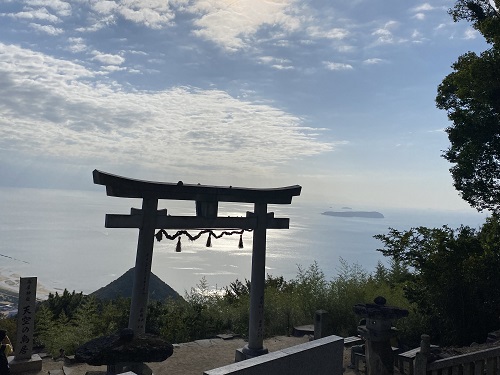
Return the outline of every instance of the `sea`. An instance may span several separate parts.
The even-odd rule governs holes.
[[[18,188],[0,188],[0,275],[36,276],[45,289],[56,292],[66,289],[87,294],[110,283],[135,265],[138,229],[109,229],[104,226],[105,214],[129,214],[131,208],[141,208],[141,200],[109,197],[102,191],[85,191]],[[431,210],[376,208],[385,218],[337,217],[322,215],[324,211],[341,210],[342,206],[329,203],[304,203],[298,197],[289,205],[269,205],[268,210],[277,217],[290,218],[290,229],[271,229],[267,230],[266,269],[268,274],[290,280],[297,276],[299,268],[305,269],[316,262],[328,280],[334,278],[340,270],[343,262],[361,267],[368,272],[373,272],[378,262],[389,263],[378,250],[383,244],[372,236],[388,233],[389,228],[404,230],[419,226],[438,227],[445,225],[456,228],[464,224],[478,229],[488,215],[474,210]],[[221,290],[235,280],[251,279],[252,233],[243,233],[243,248],[239,248],[239,235],[227,236],[220,239],[212,239],[212,247],[206,247],[207,234],[191,242],[184,236],[181,240],[181,252],[176,252],[176,240],[155,241],[152,272],[182,295],[198,285],[202,279],[214,290]],[[159,208],[166,208],[169,215],[195,215],[194,202],[174,201],[160,201]],[[251,204],[219,203],[219,216],[245,216],[247,211],[254,211]],[[365,211],[365,207],[351,207],[356,210]],[[190,231],[193,236],[198,231]]]

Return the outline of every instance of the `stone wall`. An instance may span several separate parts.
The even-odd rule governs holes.
[[[204,372],[204,375],[224,375],[228,374],[241,375],[259,375],[263,374],[284,375],[307,375],[311,374],[320,375],[324,374],[335,375],[342,375],[343,365],[343,354],[344,346],[342,337],[330,336],[295,346],[271,353]]]

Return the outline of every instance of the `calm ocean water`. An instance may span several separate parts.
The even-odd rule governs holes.
[[[138,231],[134,229],[108,229],[103,226],[105,213],[128,214],[131,207],[141,208],[140,200],[107,197],[104,192],[0,188],[0,273],[16,273],[22,276],[37,276],[40,283],[52,290],[67,289],[89,293],[107,284],[134,266]],[[385,219],[343,218],[320,215],[323,211],[342,208],[331,204],[303,204],[298,198],[289,206],[269,206],[269,211],[274,211],[276,217],[290,217],[290,230],[268,230],[266,266],[270,274],[291,279],[297,275],[297,266],[307,267],[315,261],[329,279],[338,271],[340,257],[351,264],[356,263],[371,272],[379,260],[386,261],[377,250],[382,244],[372,236],[376,234],[387,233],[389,226],[402,230],[417,226],[439,227],[446,224],[454,228],[464,224],[477,228],[484,222],[485,214],[479,214],[472,210],[463,211],[401,210],[375,208],[384,214]],[[236,279],[250,278],[252,234],[247,233],[243,236],[245,248],[238,249],[238,235],[212,241],[212,248],[205,247],[206,235],[194,242],[182,238],[182,253],[175,253],[175,241],[155,242],[152,271],[181,294],[197,284],[203,276],[212,288],[224,287]],[[166,208],[171,215],[194,215],[194,202],[160,201],[160,208]],[[220,216],[243,216],[254,208],[250,205],[226,204],[219,207]],[[362,207],[352,207],[358,210],[367,209]]]

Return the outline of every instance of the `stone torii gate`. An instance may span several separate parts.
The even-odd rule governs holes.
[[[177,183],[152,182],[128,178],[94,170],[93,179],[95,184],[105,185],[107,196],[130,198],[142,198],[142,209],[131,209],[131,215],[106,214],[105,228],[138,228],[139,232],[131,306],[128,326],[136,333],[144,333],[148,299],[149,284],[152,262],[152,256],[156,229],[232,229],[253,230],[249,328],[249,337],[248,344],[236,353],[236,361],[265,354],[269,351],[263,346],[264,302],[266,243],[266,229],[289,229],[289,218],[275,218],[273,213],[267,213],[267,204],[291,204],[293,196],[300,196],[301,185],[269,189],[212,186]],[[158,210],[158,199],[195,201],[196,216],[169,216],[166,209]],[[218,202],[254,203],[254,212],[247,212],[245,217],[218,217]]]

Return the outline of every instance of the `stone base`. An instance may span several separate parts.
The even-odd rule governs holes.
[[[8,359],[11,374],[29,372],[33,372],[37,371],[38,372],[42,370],[42,361],[41,357],[37,354],[33,354],[30,359],[26,359],[16,360],[13,356],[9,356]]]
[[[130,372],[139,375],[153,375],[152,371],[148,365],[144,363],[130,362],[132,363],[120,363],[113,365],[108,365],[107,374],[126,374]]]
[[[267,348],[263,348],[258,350],[248,348],[248,345],[244,345],[246,346],[240,349],[236,349],[235,356],[235,362],[238,362],[257,357],[263,355],[268,354],[269,352]]]

